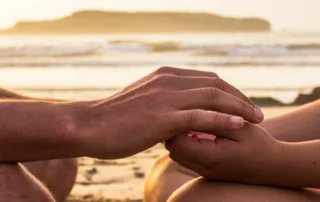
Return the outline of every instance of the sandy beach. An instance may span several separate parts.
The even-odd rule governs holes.
[[[152,148],[136,155],[128,158],[116,160],[102,160],[87,158],[79,158],[79,171],[76,184],[67,202],[102,202],[106,201],[111,202],[139,202],[143,201],[143,186],[145,174],[149,169],[156,158],[166,153],[166,150],[160,144]],[[272,107],[268,108],[262,108],[266,117],[272,117],[295,109],[297,107]]]
[[[237,4],[230,0],[201,0],[197,1],[171,0],[156,1],[148,0],[127,1],[123,0],[112,1],[46,0],[11,0],[2,2],[0,9],[0,96],[3,101],[3,115],[0,119],[1,142],[0,155],[4,168],[4,177],[14,169],[7,169],[7,162],[20,162],[58,158],[69,158],[77,153],[66,147],[74,145],[67,134],[77,132],[77,120],[80,119],[81,131],[106,131],[111,124],[107,124],[103,127],[90,124],[91,121],[97,123],[103,118],[118,120],[120,114],[130,106],[130,110],[138,108],[138,112],[149,110],[145,98],[154,99],[153,91],[158,89],[170,92],[159,95],[180,102],[177,97],[170,97],[168,93],[186,91],[197,94],[190,89],[212,87],[220,89],[224,87],[216,78],[211,83],[212,72],[229,84],[235,87],[262,109],[265,119],[289,112],[305,104],[320,100],[320,26],[317,20],[320,16],[320,1],[252,0],[244,0]],[[145,178],[156,159],[168,153],[163,144],[157,144],[151,148],[125,159],[105,160],[84,157],[78,158],[78,171],[74,187],[65,202],[142,202]],[[15,195],[8,195],[12,189],[5,186],[3,191],[0,182],[0,201],[15,201]],[[41,200],[33,188],[39,189],[39,185],[26,186],[27,193],[16,196],[24,199],[26,195]],[[58,163],[66,167],[57,169],[67,176],[76,167],[73,160],[72,164]],[[87,113],[87,106],[105,106],[101,113]],[[189,110],[193,105],[180,107],[174,103],[163,103],[181,110]],[[132,111],[126,123],[130,123],[140,115]],[[117,113],[110,112],[108,105],[118,105]],[[49,189],[56,190],[47,180],[36,175],[41,180],[47,182]],[[129,135],[140,135],[134,133],[124,126]],[[185,69],[181,70],[160,67],[171,67]],[[57,186],[63,190],[63,182]],[[61,102],[62,103],[45,103],[48,101]],[[311,114],[308,118],[317,121]],[[74,181],[75,172],[70,175]],[[285,131],[283,127],[279,127],[279,131]],[[139,97],[140,89],[144,94]],[[51,193],[58,199],[57,193]],[[317,115],[317,110],[310,110]],[[170,177],[173,182],[178,180]],[[158,79],[164,75],[168,77]]]

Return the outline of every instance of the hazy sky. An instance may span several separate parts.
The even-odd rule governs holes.
[[[214,12],[220,14],[238,16],[260,16],[269,19],[273,24],[275,30],[283,29],[306,30],[320,30],[320,0],[0,0],[0,28],[11,26],[17,21],[24,19],[30,20],[33,19],[45,19],[59,17],[68,14],[74,10],[87,9],[120,10],[128,10],[130,11],[145,10],[197,11]]]

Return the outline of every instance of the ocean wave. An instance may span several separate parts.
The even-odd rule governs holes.
[[[229,54],[230,53],[226,50],[221,50],[217,49],[215,50],[205,50],[195,51],[193,54],[193,55],[198,56],[228,56]]]
[[[60,61],[56,60],[46,61],[20,61],[12,60],[10,61],[0,61],[0,67],[37,67],[74,67],[107,67],[105,68],[112,67],[145,67],[162,66],[165,64],[172,66],[191,66],[189,67],[196,66],[194,67],[201,66],[224,67],[228,68],[229,67],[289,67],[320,67],[320,61],[281,61],[277,62],[261,61],[203,61],[199,60],[191,61],[172,61],[170,62],[161,60],[157,61],[102,61]]]
[[[286,57],[307,56],[320,56],[320,47],[317,49],[303,49],[301,45],[301,49],[293,49],[294,45],[261,45],[241,46],[231,45],[229,46],[214,46],[198,47],[194,47],[190,46],[185,49],[191,50],[193,55],[208,56],[215,56],[238,57]]]
[[[291,50],[320,50],[320,44],[318,43],[313,43],[309,44],[294,44],[288,45],[288,49]]]
[[[147,42],[139,40],[111,40],[107,42],[109,45],[120,46],[118,45],[127,46],[140,46],[142,49],[153,52],[163,52],[176,51],[183,50],[183,48],[180,43],[173,41],[155,42]]]
[[[152,51],[155,52],[166,52],[182,50],[182,49],[179,43],[169,41],[167,42],[162,42],[150,44],[148,45],[152,47]]]
[[[125,44],[141,44],[142,42],[141,40],[131,39],[116,39],[114,40],[108,40],[107,43],[112,45]]]
[[[274,56],[293,56],[320,55],[320,44],[312,43],[314,44],[277,44],[265,45],[261,44],[253,45],[227,45],[205,44],[196,44],[181,43],[173,41],[153,42],[147,42],[139,40],[131,40],[109,40],[107,44],[115,46],[114,48],[118,46],[127,47],[140,47],[140,49],[149,52],[158,52],[181,51],[191,51],[194,55],[209,56]]]
[[[61,46],[63,47],[55,46],[23,46],[19,47],[16,47],[0,48],[0,58],[26,58],[47,57],[78,57],[89,56],[98,55],[100,54],[99,50],[89,47],[71,47]]]
[[[233,57],[284,57],[307,56],[320,56],[320,44],[316,43],[300,44],[275,44],[265,45],[261,44],[251,45],[230,45],[226,44],[222,45],[212,44],[192,44],[175,41],[164,41],[152,42],[136,40],[123,40],[118,40],[100,41],[90,42],[82,41],[73,44],[71,43],[53,42],[49,44],[15,44],[10,46],[0,45],[0,58],[26,58],[49,57],[55,58],[58,57],[87,57],[113,54],[115,53],[120,54],[131,53],[129,54],[163,53],[172,52],[185,54],[184,53],[198,56]]]

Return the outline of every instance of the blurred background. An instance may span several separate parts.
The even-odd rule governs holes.
[[[105,97],[161,66],[171,66],[216,72],[224,79],[242,90],[262,106],[300,105],[320,98],[320,52],[320,0],[244,0],[240,1],[228,0],[158,0],[114,0],[12,0],[0,2],[0,85],[32,96],[74,99],[92,99]],[[117,161],[112,163],[84,159],[75,193],[92,193],[105,194],[117,197],[126,196],[141,199],[144,173],[147,168],[134,166],[136,160]],[[155,149],[150,152],[143,153],[139,162],[147,162],[147,166],[164,151]],[[134,171],[134,179],[122,174]],[[101,173],[100,165],[112,165],[107,168]],[[91,178],[100,171],[99,178]],[[110,180],[110,172],[114,178]],[[120,167],[112,166],[131,165]]]
[[[244,0],[239,3],[229,0],[200,0],[194,1],[172,0],[160,1],[138,0],[132,1],[120,0],[116,1],[102,0],[81,1],[77,0],[25,0],[2,1],[0,25],[0,85],[32,95],[79,99],[89,99],[104,97],[157,68],[165,65],[204,70],[215,71],[223,78],[241,89],[248,95],[256,97],[272,97],[285,104],[292,104],[300,93],[307,94],[312,92],[313,88],[320,86],[320,24],[319,1],[315,0]],[[260,101],[262,105],[281,104],[269,99]]]

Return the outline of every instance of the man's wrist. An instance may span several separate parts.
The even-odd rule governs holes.
[[[64,103],[65,112],[63,116],[64,116],[64,130],[66,131],[66,135],[73,148],[72,150],[75,156],[76,157],[83,156],[87,156],[89,152],[88,149],[88,137],[92,134],[89,134],[91,130],[90,131],[90,126],[93,121],[92,110],[93,102],[89,101],[78,101],[76,102]]]

